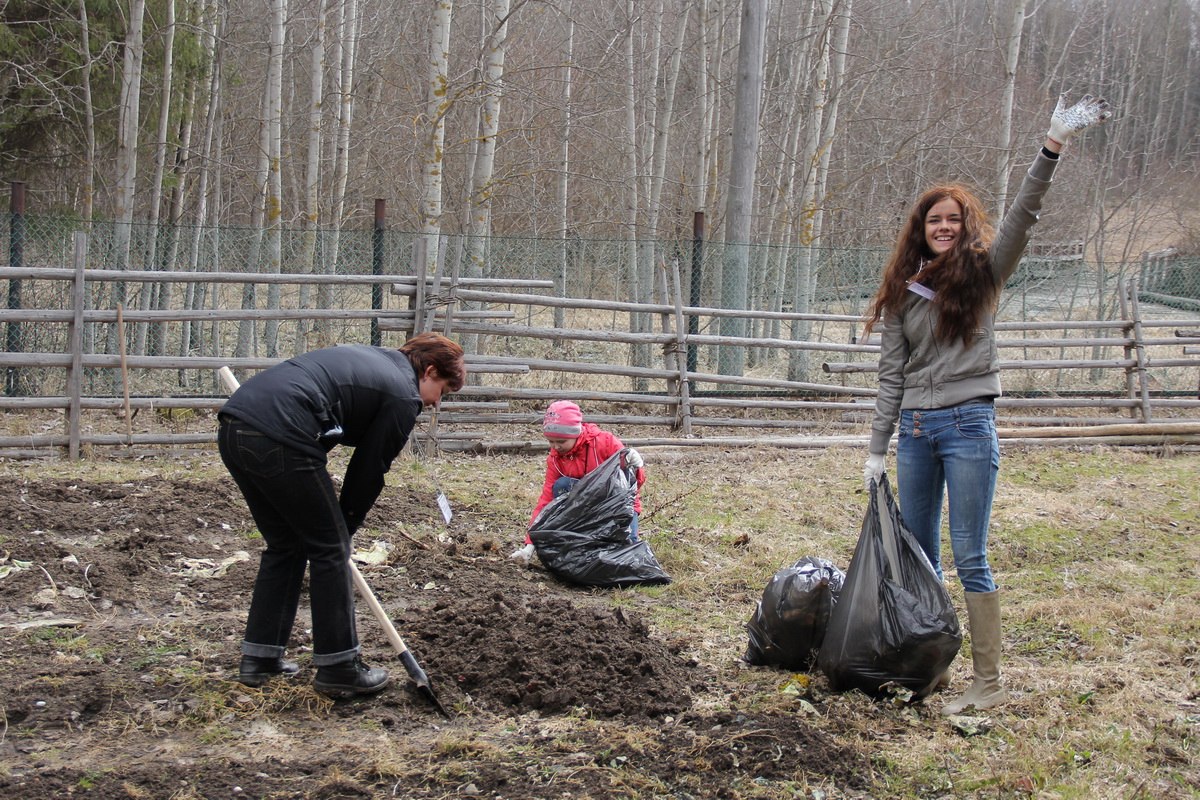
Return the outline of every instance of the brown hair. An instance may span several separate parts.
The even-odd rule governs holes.
[[[444,336],[434,333],[421,333],[411,338],[398,349],[407,356],[419,375],[424,374],[427,367],[433,366],[438,377],[446,380],[449,391],[459,391],[465,383],[466,371],[463,349],[460,345]]]
[[[994,233],[980,202],[966,186],[951,183],[934,186],[923,193],[914,204],[885,267],[881,284],[869,308],[864,334],[868,333],[887,311],[898,311],[909,299],[908,284],[920,269],[922,284],[936,292],[935,302],[938,311],[937,336],[947,342],[959,339],[969,345],[985,311],[994,308],[999,292],[992,275],[988,252]],[[925,219],[931,207],[947,198],[955,200],[962,210],[962,234],[950,250],[937,257],[929,250],[925,234]]]

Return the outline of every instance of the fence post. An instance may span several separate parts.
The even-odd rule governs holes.
[[[698,308],[701,304],[701,292],[703,268],[703,257],[705,226],[705,213],[697,210],[694,214],[693,225],[693,239],[689,305]],[[697,346],[690,343],[687,348],[687,371],[692,372],[697,371]],[[687,331],[689,335],[697,335],[699,331],[699,321],[697,316],[689,315],[687,321]]]
[[[377,277],[383,275],[384,251],[384,236],[386,216],[386,200],[377,198],[374,202],[374,219],[372,243],[372,275]],[[373,311],[378,312],[382,310],[382,284],[374,283],[371,289],[371,307]],[[372,345],[378,347],[381,343],[381,337],[377,315],[370,320],[370,341]]]
[[[11,184],[10,257],[10,266],[18,269],[24,267],[23,258],[25,234],[25,182],[14,180]],[[6,351],[10,353],[22,352],[24,348],[22,327],[20,321],[9,321],[6,328]],[[21,370],[17,367],[9,367],[6,371],[5,387],[7,396],[17,396],[24,393],[21,383]],[[22,283],[18,277],[9,280],[7,309],[14,310],[21,308]]]
[[[427,235],[422,234],[414,237],[412,245],[413,272],[416,278],[416,289],[414,297],[410,301],[410,306],[414,311],[413,335],[424,330],[425,320],[427,267],[426,262]]]
[[[691,358],[690,345],[685,345],[684,327],[688,324],[683,313],[681,281],[678,257],[673,262],[673,274],[674,300],[676,320],[675,325],[676,340],[673,346],[675,359],[674,366],[681,372],[678,384],[679,404],[676,416],[676,428],[682,428],[683,435],[691,437],[692,432],[692,405],[690,397],[690,378],[687,360]],[[693,315],[689,320],[696,320]]]
[[[1146,357],[1143,331],[1141,322],[1140,305],[1138,298],[1138,287],[1136,279],[1125,279],[1120,288],[1120,296],[1123,307],[1128,301],[1128,312],[1127,317],[1131,322],[1133,345],[1125,347],[1127,359],[1132,354],[1137,366],[1127,369],[1128,383],[1132,400],[1135,387],[1139,395],[1142,422],[1150,423],[1152,415],[1149,394],[1149,380],[1146,365]],[[1132,379],[1136,374],[1136,388]]]
[[[71,289],[73,314],[68,333],[68,346],[71,359],[66,380],[68,439],[68,454],[70,460],[79,460],[80,450],[83,338],[84,314],[86,299],[86,291],[84,273],[87,262],[88,236],[81,230],[74,233],[74,281]]]

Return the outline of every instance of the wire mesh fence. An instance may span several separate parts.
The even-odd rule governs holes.
[[[73,218],[10,215],[0,226],[0,237],[9,243],[2,265],[39,269],[71,267],[74,233],[87,231],[87,269],[195,274],[195,280],[90,280],[84,304],[88,310],[122,310],[124,319],[94,319],[81,327],[84,353],[138,357],[192,356],[280,358],[330,344],[366,342],[400,345],[402,332],[377,332],[375,318],[411,308],[411,298],[391,292],[388,280],[420,273],[414,258],[417,233],[380,230],[280,230],[276,237],[259,229],[83,223]],[[557,296],[720,308],[727,303],[737,254],[719,243],[682,240],[643,242],[557,238],[490,237],[482,242],[448,234],[439,238],[431,270],[448,278],[548,282],[554,287],[541,292]],[[762,340],[804,341],[833,346],[860,342],[862,315],[880,276],[887,252],[757,244],[744,249],[746,278],[734,294],[745,308],[763,315],[739,321],[732,330],[719,315],[692,315],[695,334],[734,334]],[[998,314],[1002,322],[1109,320],[1122,317],[1117,287],[1132,278],[1142,285],[1142,318],[1184,324],[1200,310],[1200,262],[1168,251],[1128,263],[1093,263],[1076,251],[1057,256],[1034,246],[1003,295]],[[483,334],[469,339],[477,351],[526,358],[556,357],[587,363],[662,364],[654,349],[604,340],[565,342]],[[533,304],[464,304],[527,327],[562,327],[617,332],[658,330],[668,322],[626,311],[540,307]],[[1006,389],[1027,391],[1121,390],[1121,375],[1089,368],[1060,367],[1024,372],[1019,381],[1006,381]],[[812,351],[749,347],[744,350],[747,375],[794,380],[816,380],[826,357]],[[137,395],[203,395],[216,389],[208,370],[140,370],[131,370]],[[6,352],[68,352],[69,325],[48,319],[6,323]],[[70,308],[69,282],[31,278],[9,280],[8,309],[49,310]],[[24,366],[8,374],[9,395],[62,394],[62,370]],[[571,388],[573,383],[610,390],[657,391],[659,386],[615,376],[556,374],[551,388]],[[217,282],[216,273],[268,276],[381,276],[381,283]],[[1164,368],[1151,375],[1159,391],[1195,392],[1198,378],[1192,370]],[[122,387],[110,368],[84,370],[85,394],[115,394]],[[1063,345],[1023,344],[1022,358],[1064,360]],[[694,369],[716,372],[721,353],[716,345],[697,348]],[[547,382],[546,375],[498,376],[497,383],[534,385]],[[844,386],[872,386],[868,370],[837,377]],[[1091,360],[1121,357],[1120,349],[1097,343],[1088,354]],[[838,355],[838,361],[873,361],[871,351]],[[257,318],[233,319],[229,311],[255,311]],[[431,305],[454,303],[433,290]],[[1054,330],[1021,336],[1055,339]]]

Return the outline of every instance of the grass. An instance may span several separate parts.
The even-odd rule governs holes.
[[[1194,762],[1200,730],[1196,657],[1200,627],[1193,610],[1200,597],[1200,486],[1195,455],[1164,457],[1133,451],[1037,449],[1005,456],[994,512],[991,550],[993,565],[1004,592],[1005,669],[1015,702],[993,714],[998,724],[987,734],[964,739],[936,720],[920,720],[922,735],[903,737],[896,747],[875,743],[880,765],[907,788],[896,788],[896,797],[1106,797],[1200,796]],[[747,606],[735,602],[741,593],[755,599],[771,573],[805,555],[826,556],[844,569],[857,537],[864,502],[855,481],[860,453],[833,451],[766,466],[754,457],[732,458],[722,483],[698,488],[670,524],[645,529],[668,569],[682,561],[685,567],[668,600],[647,609],[661,627],[677,631],[703,625],[709,660],[731,659],[744,644],[741,630]],[[955,676],[960,689],[969,675],[969,638]],[[655,465],[652,475],[683,482],[685,472]],[[1189,765],[1156,763],[1153,752],[1165,749]],[[732,545],[736,533],[749,534],[744,546]],[[957,606],[962,607],[961,590],[951,583]],[[647,492],[651,513],[656,494]]]
[[[937,697],[925,711],[823,692],[821,677],[736,667],[746,645],[745,625],[771,574],[805,556],[821,556],[846,570],[867,504],[861,488],[862,451],[838,450],[796,453],[768,449],[682,453],[648,448],[642,531],[674,581],[670,586],[601,593],[614,605],[637,609],[662,636],[684,638],[687,654],[727,674],[740,709],[789,709],[870,756],[881,796],[892,798],[1041,798],[1098,800],[1200,797],[1200,574],[1200,455],[1105,449],[1037,448],[1005,451],[994,509],[989,556],[1003,592],[1004,671],[1012,702],[989,713],[979,733],[963,733],[936,714]],[[671,796],[652,775],[638,771],[639,752],[658,752],[648,732],[635,727],[620,732],[582,714],[536,720],[515,719],[479,736],[446,732],[435,743],[439,772],[417,776],[381,747],[373,769],[398,780],[433,780],[449,790],[471,781],[480,764],[539,770],[539,753],[510,748],[508,736],[537,725],[538,747],[566,755],[597,745],[573,770],[603,770],[617,796],[636,798]],[[458,512],[470,513],[483,534],[505,549],[517,546],[542,479],[542,458],[443,456],[435,465],[401,457],[387,483],[431,493],[440,485]],[[198,681],[188,722],[223,742],[223,715],[326,714],[328,703],[305,686],[274,686],[268,691],[204,684],[184,670],[175,679]],[[87,462],[89,480],[136,481],[140,476],[187,480],[224,476],[218,460],[211,456],[151,462]],[[826,789],[789,780],[730,787],[730,797],[815,797]],[[79,465],[52,462],[38,465],[0,464],[0,475],[79,475]],[[163,636],[132,657],[159,664],[171,656],[176,640]],[[970,635],[954,668],[953,692],[962,690],[969,678]],[[86,653],[87,644],[50,629],[36,632],[64,650]],[[438,523],[406,523],[406,532],[416,540],[436,539]],[[713,695],[697,700],[703,709],[728,708],[730,697]],[[701,768],[711,752],[678,752]],[[951,593],[960,612],[964,607],[960,585],[951,580]]]

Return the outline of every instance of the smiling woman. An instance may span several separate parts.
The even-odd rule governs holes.
[[[965,592],[971,636],[975,678],[969,690],[942,709],[947,714],[990,708],[1008,699],[999,672],[1000,640],[999,596],[987,556],[987,535],[1000,462],[994,403],[1001,391],[994,316],[1001,289],[1016,270],[1068,137],[1110,117],[1106,101],[1087,95],[1071,107],[1060,97],[1043,144],[997,231],[993,232],[980,202],[968,188],[954,183],[929,188],[914,205],[885,268],[882,283],[870,307],[866,332],[880,325],[879,387],[864,478],[870,491],[883,478],[885,459],[892,433],[899,427],[897,454],[898,493],[904,520],[941,579],[941,518],[944,495],[949,497],[950,539],[957,573]]]

